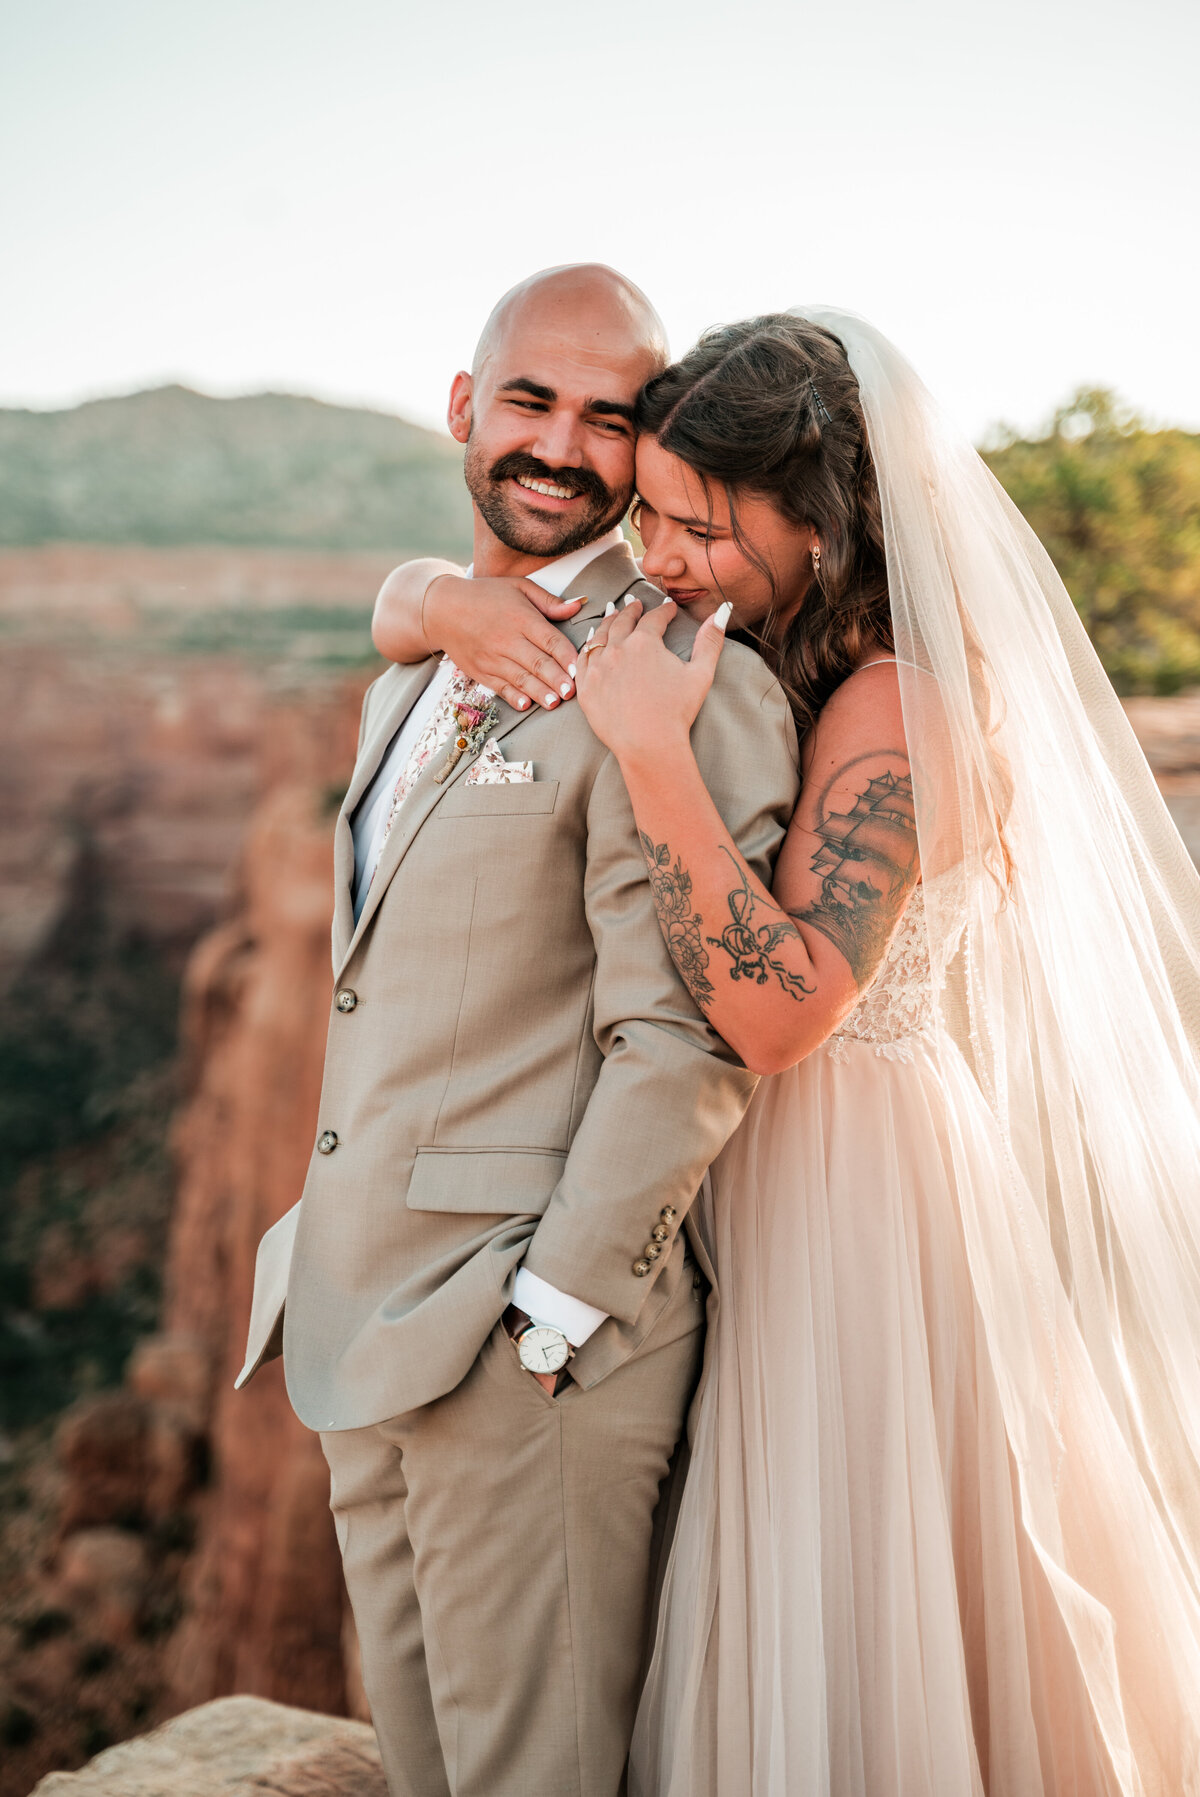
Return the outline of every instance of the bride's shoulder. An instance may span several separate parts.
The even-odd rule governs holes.
[[[837,686],[825,702],[802,746],[801,771],[805,782],[828,778],[834,770],[843,770],[868,758],[886,757],[894,763],[907,762],[908,752],[896,665],[893,659],[855,670]]]
[[[819,713],[813,733],[817,737],[860,735],[873,741],[879,740],[882,734],[894,738],[896,746],[902,746],[904,740],[899,671],[894,657],[869,661],[851,672],[832,692]]]

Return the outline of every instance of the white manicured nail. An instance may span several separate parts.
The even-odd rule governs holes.
[[[568,674],[573,681],[576,677],[577,671],[576,664],[573,663],[568,665]]]
[[[717,629],[724,632],[730,619],[732,607],[729,601],[722,603],[714,615],[713,621]]]
[[[545,702],[547,706],[554,706],[557,702],[557,697],[552,693],[547,693],[545,696]]]
[[[569,695],[571,688],[569,682],[565,682],[560,687],[560,693],[564,698]]]
[[[593,625],[589,630],[586,642],[591,642],[596,633],[595,627]]]
[[[614,615],[617,609],[615,601],[610,601],[606,607],[605,614],[604,614],[606,618]]]
[[[635,594],[627,594],[622,603],[627,607],[637,602]]]

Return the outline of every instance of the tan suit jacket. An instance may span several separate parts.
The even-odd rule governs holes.
[[[657,923],[629,801],[617,763],[593,734],[578,704],[521,714],[503,705],[496,735],[507,758],[533,761],[533,783],[466,783],[467,756],[441,786],[428,768],[398,813],[357,926],[353,923],[351,817],[395,734],[438,662],[387,670],[366,694],[356,769],[336,826],[335,983],[317,1132],[337,1135],[332,1153],[314,1152],[301,1201],[261,1241],[243,1382],[282,1345],[290,1401],[308,1427],[325,1431],[364,1427],[427,1403],[458,1385],[508,1302],[518,1264],[609,1314],[572,1366],[586,1389],[637,1348],[678,1283],[684,1250],[677,1235],[707,1168],[742,1116],[756,1081],[708,1026],[679,980]],[[798,794],[796,736],[782,690],[751,650],[729,643],[692,741],[719,810],[753,869],[766,881]],[[579,643],[608,603],[633,588],[649,606],[661,602],[621,544],[592,561],[565,596],[589,595],[567,632]],[[675,1211],[670,1243],[648,1276],[633,1271],[664,1206]],[[668,646],[686,656],[695,626],[683,615],[667,631]]]

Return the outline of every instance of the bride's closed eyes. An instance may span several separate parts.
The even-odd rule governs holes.
[[[632,524],[646,546],[650,546],[653,534],[658,527],[659,515],[647,501],[635,496],[630,515]],[[707,528],[687,524],[680,520],[672,520],[680,523],[686,534],[697,542],[708,543],[720,540],[716,533]]]
[[[637,488],[640,500],[635,520],[644,544],[643,573],[699,621],[727,599],[732,605],[735,626],[744,628],[772,615],[778,622],[799,603],[811,577],[811,529],[787,521],[768,497],[749,490],[736,494],[736,519],[730,496],[720,481],[706,482],[682,459],[663,449],[656,439],[643,435],[637,446]]]

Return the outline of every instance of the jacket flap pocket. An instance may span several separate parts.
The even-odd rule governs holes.
[[[468,782],[460,779],[440,802],[434,815],[442,818],[454,816],[505,816],[549,813],[554,810],[559,782],[538,780],[512,783],[496,782]]]
[[[419,1148],[408,1189],[407,1206],[412,1209],[480,1214],[542,1214],[561,1175],[566,1155],[553,1150],[491,1149],[472,1151]]]

